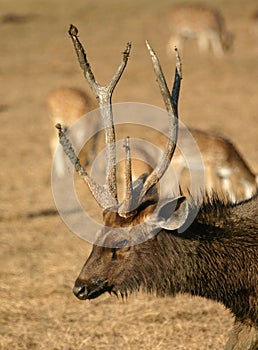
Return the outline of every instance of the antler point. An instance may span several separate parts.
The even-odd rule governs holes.
[[[68,32],[70,36],[77,36],[78,32],[78,31],[77,27],[72,24],[70,24],[69,31]]]
[[[178,49],[177,49],[176,45],[175,47],[174,50],[175,48],[176,60],[176,68],[181,79],[182,79],[182,64]]]
[[[152,49],[150,45],[148,40],[146,40],[146,45],[149,50],[153,50]]]
[[[61,131],[62,127],[60,123],[57,123],[55,126],[57,129]]]

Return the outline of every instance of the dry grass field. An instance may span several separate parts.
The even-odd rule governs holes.
[[[126,42],[131,39],[134,45],[127,69],[114,94],[114,102],[130,101],[143,102],[163,107],[150,60],[145,45],[145,39],[149,40],[159,56],[170,85],[174,72],[174,59],[166,57],[166,44],[169,37],[166,20],[166,14],[173,0],[150,1],[86,0],[63,1],[53,0],[1,0],[0,9],[1,49],[0,72],[1,77],[0,92],[0,140],[1,144],[0,201],[1,262],[0,269],[1,282],[0,289],[0,349],[98,350],[115,349],[153,349],[222,350],[232,323],[232,317],[223,306],[203,299],[180,296],[173,298],[163,298],[142,294],[131,296],[125,301],[106,295],[90,302],[79,301],[72,294],[73,283],[90,250],[90,245],[70,232],[56,213],[51,191],[51,161],[49,142],[50,127],[46,105],[46,97],[51,90],[61,85],[75,86],[87,89],[67,33],[70,23],[76,24],[80,31],[80,37],[89,54],[89,58],[98,81],[105,83],[110,79],[119,62]],[[189,42],[183,53],[183,70],[184,76],[180,101],[180,118],[189,126],[217,132],[229,138],[234,142],[254,172],[258,173],[258,84],[258,43],[249,30],[249,17],[256,5],[256,0],[218,0],[214,3],[222,9],[229,27],[235,34],[235,49],[222,59],[217,59],[210,53],[201,56],[194,43]]]

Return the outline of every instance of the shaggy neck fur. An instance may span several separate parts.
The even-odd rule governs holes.
[[[257,259],[258,246],[257,235],[258,230],[257,209],[250,205],[250,201],[243,202],[242,208],[232,205],[223,205],[218,200],[204,204],[193,224],[184,233],[172,232],[163,230],[151,240],[134,247],[138,263],[134,266],[135,272],[123,280],[128,284],[125,288],[131,291],[142,287],[149,292],[155,291],[160,295],[164,295],[180,293],[188,293],[212,299],[221,302],[235,314],[240,319],[250,318],[254,323],[258,324],[258,282]],[[248,218],[249,226],[246,226],[246,218]]]

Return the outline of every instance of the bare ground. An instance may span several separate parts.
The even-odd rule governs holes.
[[[114,0],[84,1],[16,0],[12,1],[2,0],[0,5],[1,49],[0,72],[1,76],[0,95],[1,126],[0,130],[1,150],[0,194],[1,262],[0,270],[1,280],[0,292],[1,300],[0,349],[84,349],[221,349],[227,338],[228,331],[232,324],[232,317],[223,306],[203,299],[180,295],[176,298],[161,298],[140,294],[123,301],[107,295],[91,302],[83,302],[76,300],[71,291],[75,279],[90,249],[90,245],[81,240],[69,231],[56,213],[51,191],[51,159],[49,147],[49,135],[51,131],[45,104],[46,96],[53,88],[63,85],[87,88],[77,63],[67,31],[70,23],[77,25],[97,78],[101,82],[108,81],[119,63],[122,51],[128,39],[133,41],[133,50],[128,67],[115,93],[114,102],[131,101],[144,102],[163,107],[144,42],[147,37],[158,53],[170,84],[174,68],[174,59],[166,57],[165,48],[168,37],[165,15],[172,1],[118,1]],[[235,33],[235,50],[219,61],[211,53],[201,57],[193,43],[189,43],[183,54],[184,77],[180,102],[180,117],[189,126],[218,132],[234,141],[254,172],[258,173],[258,152],[257,111],[258,43],[249,31],[249,15],[255,7],[255,0],[238,1],[226,1],[219,0],[215,2],[224,12],[229,26]]]

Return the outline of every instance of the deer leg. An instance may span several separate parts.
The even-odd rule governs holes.
[[[209,39],[207,35],[207,33],[202,33],[197,37],[197,41],[200,52],[207,52],[209,48]]]
[[[222,47],[221,40],[218,34],[214,32],[210,35],[210,39],[211,47],[215,55],[220,58],[221,57],[223,56],[224,52]]]
[[[214,190],[215,185],[214,182],[214,178],[213,173],[214,173],[211,165],[209,164],[205,164],[205,182],[206,190],[208,194],[212,194],[212,193]]]
[[[51,139],[51,149],[52,157],[56,157],[52,159],[54,159],[54,169],[58,177],[60,178],[64,177],[66,170],[65,154],[64,153],[62,148],[61,147],[57,147],[58,145],[56,138],[56,137]]]
[[[245,199],[251,198],[252,196],[253,195],[254,195],[256,191],[256,187],[248,181],[244,179],[242,179],[241,182],[243,184],[244,190]]]
[[[232,170],[227,167],[219,167],[217,170],[217,175],[221,182],[221,186],[224,192],[228,193],[228,195],[231,201],[234,202],[236,201],[236,197],[232,187]]]

